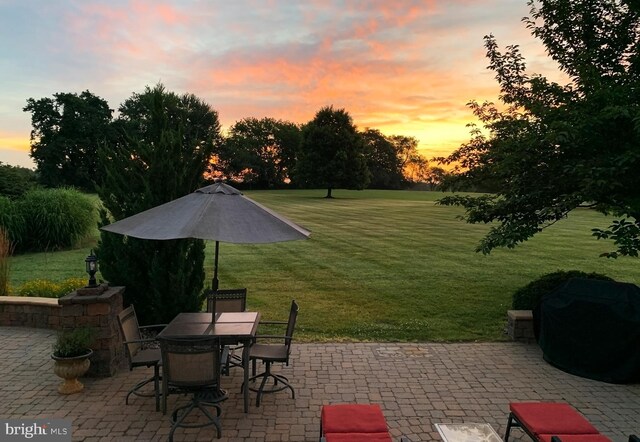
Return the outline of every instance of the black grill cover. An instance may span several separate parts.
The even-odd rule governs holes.
[[[554,291],[544,296],[533,313],[534,325],[538,341],[546,361],[562,370],[579,376],[611,383],[627,383],[640,382],[640,288],[633,284],[577,278],[573,278]]]

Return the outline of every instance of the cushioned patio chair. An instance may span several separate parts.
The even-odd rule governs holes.
[[[392,439],[389,433],[387,423],[379,405],[375,404],[338,404],[336,405],[324,405],[321,410],[320,437],[320,442],[391,442]],[[401,442],[409,442],[408,438],[403,435],[400,439]]]
[[[570,405],[565,403],[543,402],[525,402],[521,403],[509,403],[510,409],[504,440],[508,442],[512,427],[522,428],[534,441],[547,442],[559,440],[563,442],[612,442],[609,438],[601,434],[592,424]]]
[[[191,394],[191,398],[188,404],[175,408],[170,419],[172,425],[168,438],[172,442],[174,433],[178,427],[191,428],[199,428],[212,425],[216,427],[218,439],[222,434],[220,422],[221,408],[219,403],[227,399],[227,393],[220,388],[220,368],[221,346],[219,338],[211,336],[191,337],[160,337],[159,338],[162,356],[163,372],[162,383],[162,412],[166,414],[167,404],[167,397],[171,394]],[[184,421],[193,410],[199,410],[206,418],[205,422]],[[216,409],[213,415],[208,408]]]
[[[247,288],[242,288],[238,289],[230,289],[212,290],[207,293],[207,312],[214,314],[228,312],[242,312],[246,311]],[[240,345],[226,346],[228,357],[223,361],[224,365],[222,370],[222,374],[229,375],[231,367],[243,367],[242,358],[237,353],[242,351],[244,346]]]
[[[156,404],[156,411],[159,411],[159,396],[160,392],[159,383],[160,377],[159,368],[161,364],[161,353],[155,338],[143,338],[143,330],[159,330],[165,327],[167,324],[161,324],[144,326],[140,326],[135,311],[134,306],[131,305],[118,314],[118,321],[124,344],[125,351],[130,371],[137,367],[153,367],[154,373],[152,377],[141,381],[134,386],[126,395],[125,403],[128,404],[129,397],[133,394],[139,396],[146,397],[155,396]],[[139,390],[150,382],[154,382],[154,392],[151,394]]]
[[[288,378],[280,374],[272,373],[271,368],[273,363],[283,363],[288,365],[291,351],[291,345],[295,328],[299,307],[295,300],[292,300],[289,317],[287,323],[266,321],[261,321],[259,325],[272,324],[286,324],[286,331],[285,335],[256,335],[256,341],[251,346],[249,350],[249,357],[253,364],[253,376],[248,379],[250,383],[260,380],[260,385],[258,388],[246,386],[252,391],[257,392],[256,402],[256,406],[259,406],[262,395],[266,393],[273,393],[288,389],[291,391],[293,400],[295,397],[295,393],[294,389],[290,384]],[[255,374],[256,369],[255,362],[259,360],[263,362],[265,366],[265,371],[259,374]],[[270,341],[277,340],[282,341],[278,344],[257,342],[265,339]],[[272,384],[268,386],[270,379]],[[243,383],[242,389],[246,387]]]

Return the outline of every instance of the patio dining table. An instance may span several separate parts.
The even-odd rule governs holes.
[[[230,312],[216,313],[215,319],[212,323],[212,313],[198,312],[194,313],[179,313],[157,336],[171,337],[212,336],[220,337],[222,345],[228,345],[243,344],[243,365],[244,385],[248,385],[249,371],[249,347],[256,334],[260,318],[260,312]],[[248,414],[249,406],[249,389],[244,387],[244,412]]]

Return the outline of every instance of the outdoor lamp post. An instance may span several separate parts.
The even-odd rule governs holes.
[[[96,278],[95,280],[95,275],[98,270],[98,259],[91,248],[90,255],[86,257],[85,261],[86,271],[89,275],[89,279],[88,284],[86,287],[91,288],[97,287]]]

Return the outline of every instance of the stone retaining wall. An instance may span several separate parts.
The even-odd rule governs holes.
[[[110,287],[102,285],[99,290],[81,289],[68,294],[61,298],[18,297],[12,296],[0,297],[0,326],[16,326],[42,328],[48,328],[56,330],[69,329],[85,326],[93,328],[96,333],[93,349],[94,353],[91,359],[91,366],[87,375],[96,377],[113,376],[123,361],[123,345],[118,323],[118,315],[123,309],[123,302],[122,297],[125,287]]]
[[[60,327],[60,318],[62,307],[56,298],[3,296],[0,299],[0,326],[21,326],[25,327],[59,329]]]

